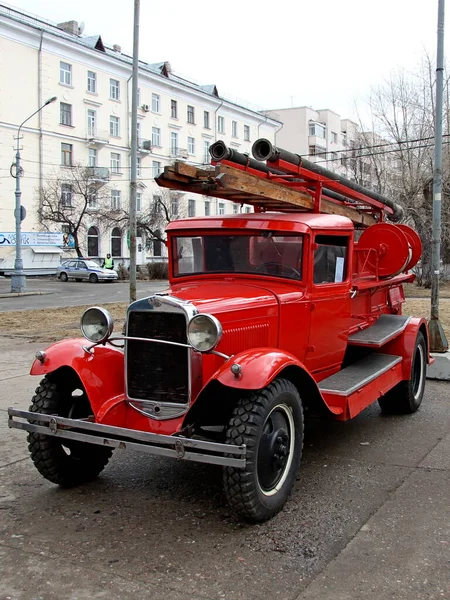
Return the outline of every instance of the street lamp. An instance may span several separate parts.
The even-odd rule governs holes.
[[[23,272],[23,264],[21,250],[21,222],[23,217],[22,213],[20,179],[22,175],[22,170],[20,164],[20,132],[22,127],[25,123],[39,112],[46,106],[56,101],[57,97],[55,96],[49,99],[37,110],[21,123],[18,129],[16,151],[15,174],[16,183],[15,192],[15,208],[14,212],[15,220],[16,244],[16,249],[14,269],[11,279],[11,292],[19,293],[26,291],[26,283],[25,276]]]

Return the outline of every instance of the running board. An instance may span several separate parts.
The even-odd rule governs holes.
[[[179,436],[170,436],[100,424],[85,420],[80,420],[8,408],[9,422],[9,427],[60,438],[74,440],[112,448],[137,450],[151,454],[181,459],[190,461],[242,468],[246,466],[246,445],[241,446],[212,442]]]
[[[353,346],[380,347],[399,335],[405,330],[410,320],[410,317],[400,315],[382,314],[378,319],[375,324],[365,329],[352,334],[348,339],[348,344]]]
[[[347,367],[335,374],[323,380],[319,384],[319,390],[323,393],[329,393],[340,396],[348,396],[365,386],[383,374],[402,361],[402,357],[390,355],[374,353]]]

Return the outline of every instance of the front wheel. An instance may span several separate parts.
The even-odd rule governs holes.
[[[60,279],[62,282],[66,282],[68,281],[68,277],[67,273],[63,272],[60,275]]]
[[[303,410],[299,394],[292,382],[282,378],[274,380],[266,389],[253,393],[248,397],[240,399],[233,412],[227,431],[227,443],[238,445],[245,444],[247,448],[246,467],[242,469],[231,467],[224,467],[224,488],[229,504],[242,516],[250,521],[261,522],[270,518],[280,511],[287,499],[293,487],[297,470],[300,463],[303,444]]]
[[[426,366],[427,348],[425,339],[423,333],[419,332],[416,339],[415,346],[412,358],[410,379],[403,381],[398,384],[384,396],[378,400],[382,412],[388,414],[408,414],[416,412],[421,405],[424,393],[426,376]]]
[[[97,283],[98,282],[98,278],[97,274],[93,273],[92,272],[89,276],[89,282],[93,283]]]
[[[28,434],[29,449],[33,463],[42,476],[52,482],[64,487],[72,487],[95,479],[104,468],[112,454],[112,449],[86,443],[33,432]],[[68,375],[59,377],[46,375],[40,383],[32,400],[29,411],[72,418],[82,418],[90,416],[92,412],[88,398],[77,377]]]

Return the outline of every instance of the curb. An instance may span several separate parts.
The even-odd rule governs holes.
[[[31,292],[22,292],[15,293],[17,292],[12,292],[0,294],[0,298],[22,297],[27,296],[44,295],[48,295],[56,293],[57,292],[49,291],[50,292],[42,291],[35,291]]]
[[[450,350],[445,353],[431,353],[431,356],[436,360],[432,365],[428,365],[427,369],[427,373],[426,377],[429,379],[432,379],[444,381],[450,381]]]

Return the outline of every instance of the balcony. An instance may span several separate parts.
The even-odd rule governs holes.
[[[102,130],[95,127],[90,127],[85,130],[84,136],[87,142],[87,146],[93,148],[102,147],[109,144],[109,130]]]
[[[89,174],[89,176],[93,181],[97,181],[101,182],[108,181],[110,178],[110,172],[109,168],[103,167],[87,167],[87,170]]]
[[[144,140],[138,139],[138,148],[137,150],[139,154],[144,155],[150,154],[152,151],[152,144],[150,140]]]
[[[181,158],[186,159],[189,157],[188,150],[183,148],[174,147],[170,147],[170,156],[173,158]]]

